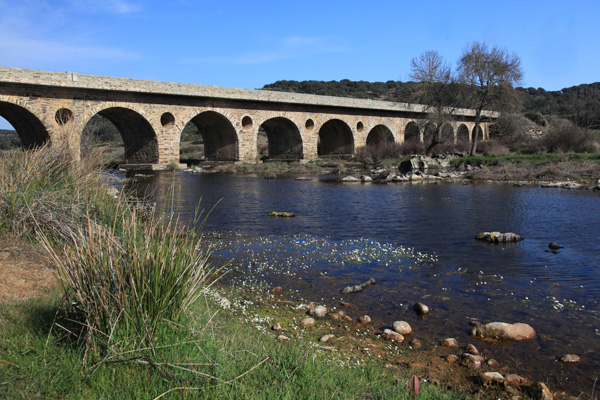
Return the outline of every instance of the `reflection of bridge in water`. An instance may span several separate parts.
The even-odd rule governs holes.
[[[309,160],[328,155],[352,155],[357,147],[385,142],[401,143],[407,140],[422,140],[429,130],[424,124],[428,111],[423,105],[323,96],[128,79],[0,67],[0,115],[13,125],[25,147],[40,145],[49,140],[64,142],[77,152],[81,145],[82,133],[93,116],[99,114],[113,123],[123,138],[126,162],[132,164],[166,164],[178,161],[181,134],[187,124],[194,124],[203,138],[205,156],[207,160],[255,162],[257,158],[257,139],[260,127],[266,132],[270,160]],[[454,121],[444,124],[442,129],[456,140],[469,140],[474,133],[474,110],[458,109],[453,112]],[[484,138],[488,136],[490,122],[483,122],[479,134]]]

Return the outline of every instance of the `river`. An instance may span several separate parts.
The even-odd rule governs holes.
[[[303,181],[292,179],[264,179],[259,177],[160,172],[136,176],[130,185],[140,193],[163,193],[173,184],[182,219],[191,219],[197,206],[209,210],[215,205],[204,228],[217,260],[233,260],[229,282],[240,285],[284,286],[287,291],[305,299],[336,307],[341,301],[352,302],[354,317],[369,314],[378,328],[389,327],[394,320],[408,320],[416,336],[432,349],[445,337],[456,337],[461,345],[473,343],[484,348],[512,373],[520,374],[574,394],[589,393],[600,372],[600,194],[587,190],[554,189],[503,184],[420,183],[382,184],[341,183],[337,177],[322,176]],[[496,345],[480,342],[469,336],[470,320],[529,323],[536,330],[538,339],[519,343]],[[526,239],[516,244],[492,245],[474,240],[475,235],[483,231],[516,232]],[[378,283],[357,294],[340,295],[342,287],[360,283],[373,277]],[[423,302],[433,310],[427,319],[419,319],[412,310],[414,302]],[[579,365],[567,365],[556,361],[562,354],[577,353],[583,360]],[[275,218],[267,216],[270,211],[293,212],[296,218]],[[565,247],[555,252],[549,251],[548,244],[554,241]]]

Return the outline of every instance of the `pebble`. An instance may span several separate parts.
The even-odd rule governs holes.
[[[277,340],[284,341],[288,341],[291,340],[287,337],[283,335],[279,335],[277,338]]]
[[[311,310],[315,308],[318,304],[315,302],[311,302],[307,304],[306,307],[307,310]]]
[[[454,363],[458,361],[459,359],[459,357],[453,354],[445,356],[446,361],[448,361],[450,363]]]
[[[270,290],[270,293],[274,295],[278,295],[282,294],[284,290],[283,289],[282,287],[275,287]]]
[[[307,317],[300,322],[300,326],[305,327],[314,327],[316,322],[315,323],[315,319],[310,317]]]
[[[480,354],[477,348],[472,344],[468,344],[465,349],[465,352],[471,354],[475,355],[479,355]]]
[[[563,246],[562,246],[556,242],[552,242],[547,246],[552,250],[557,250],[563,248]]]
[[[410,343],[410,346],[414,349],[419,349],[423,346],[422,345],[421,341],[417,339],[413,339]]]
[[[322,318],[326,316],[327,314],[327,308],[319,305],[310,310],[310,314],[318,318]]]
[[[280,331],[282,330],[282,326],[278,323],[276,323],[276,324],[272,326],[272,330],[276,331]]]
[[[425,315],[429,313],[429,307],[426,305],[422,303],[418,302],[413,306],[414,311],[418,314],[421,315]]]
[[[447,338],[442,341],[442,346],[445,347],[452,348],[456,348],[458,347],[458,343],[456,339],[454,338]]]
[[[372,322],[371,317],[367,315],[363,315],[365,316],[361,316],[358,321],[362,324],[367,324]]]
[[[389,339],[397,342],[400,343],[404,341],[404,337],[401,334],[389,329],[385,329],[383,333],[383,336]]]
[[[522,384],[526,384],[528,381],[527,379],[518,375],[514,374],[510,374],[506,376],[506,381],[510,383]]]
[[[581,360],[579,356],[575,354],[566,354],[562,356],[561,355],[560,360],[561,362],[569,364],[573,364],[580,363]]]
[[[393,330],[397,332],[404,335],[409,334],[413,331],[410,325],[405,321],[395,321],[393,324]]]
[[[489,359],[486,363],[488,367],[493,368],[499,368],[500,366],[500,364],[494,359]]]
[[[327,342],[335,337],[336,336],[332,334],[328,334],[323,336],[318,340],[321,342]]]
[[[486,383],[501,383],[505,381],[505,379],[500,373],[496,372],[485,372],[480,375],[480,376],[483,382]]]

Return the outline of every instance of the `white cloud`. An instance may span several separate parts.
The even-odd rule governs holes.
[[[108,61],[124,61],[138,59],[137,55],[117,49],[107,48],[103,47],[77,44],[71,44],[60,41],[49,39],[28,38],[0,28],[0,37],[4,38],[0,42],[0,59],[3,65],[43,65],[51,63],[59,62],[66,65],[99,60]]]

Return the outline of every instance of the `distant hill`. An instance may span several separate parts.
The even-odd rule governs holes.
[[[600,126],[600,82],[589,84],[584,84],[563,89],[559,91],[547,91],[542,88],[516,88],[522,100],[522,112],[529,112],[540,113],[544,115],[554,115],[570,119],[583,127],[593,127]],[[419,101],[416,92],[417,83],[413,82],[390,81],[382,82],[350,81],[345,79],[340,81],[294,81],[282,80],[266,85],[261,89],[299,93],[370,99],[414,103]],[[468,107],[468,104],[461,104],[462,107]]]

